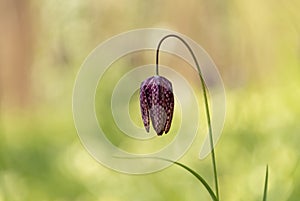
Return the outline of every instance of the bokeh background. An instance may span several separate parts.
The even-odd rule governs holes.
[[[0,0],[0,201],[36,200],[53,201],[81,200],[98,201],[141,200],[145,201],[160,200],[210,200],[209,196],[197,180],[180,168],[173,166],[157,173],[138,176],[127,175],[109,170],[96,162],[83,147],[77,135],[72,116],[72,92],[77,72],[86,56],[100,43],[116,34],[133,29],[154,27],[171,29],[186,35],[202,46],[210,55],[218,67],[225,84],[227,99],[227,115],[223,134],[216,148],[220,185],[221,200],[239,201],[262,200],[265,165],[270,164],[269,201],[298,201],[300,196],[299,142],[300,92],[300,1],[294,0],[283,1],[237,0],[220,1],[188,0],[145,1],[71,0],[62,1],[30,0]],[[212,184],[212,177],[210,158],[201,161],[197,159],[202,138],[200,133],[192,147],[180,161],[195,169]],[[142,62],[137,55],[131,59],[126,60],[125,66],[133,66]],[[167,55],[163,61],[165,65],[175,64],[177,60]],[[114,125],[108,121],[105,125],[108,129]]]

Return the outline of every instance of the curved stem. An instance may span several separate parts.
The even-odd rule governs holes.
[[[207,121],[208,125],[210,142],[212,159],[213,170],[215,183],[215,187],[217,199],[219,200],[219,199],[218,178],[217,173],[216,161],[215,156],[213,138],[213,133],[212,129],[210,113],[208,99],[207,90],[206,85],[201,72],[200,66],[193,51],[186,41],[182,38],[178,36],[173,34],[169,34],[162,38],[159,42],[156,53],[156,74],[159,75],[159,53],[160,47],[163,41],[168,38],[173,37],[179,39],[187,48],[192,56],[198,71],[198,74],[201,81],[201,87],[202,87],[205,104]]]

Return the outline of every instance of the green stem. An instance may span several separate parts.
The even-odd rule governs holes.
[[[219,201],[219,195],[218,180],[216,163],[214,147],[213,138],[213,134],[210,115],[207,91],[206,85],[198,62],[194,53],[191,48],[186,41],[182,38],[176,35],[172,34],[168,35],[167,35],[161,39],[158,45],[156,53],[156,74],[159,75],[159,50],[161,45],[164,40],[170,37],[173,37],[179,39],[187,48],[191,54],[197,68],[199,77],[201,81],[201,85],[205,102],[206,114],[209,132],[210,143],[211,149],[212,161],[213,169],[215,184],[216,196]]]

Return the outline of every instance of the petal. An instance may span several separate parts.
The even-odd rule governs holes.
[[[150,110],[150,115],[153,127],[157,134],[158,135],[162,135],[164,131],[165,125],[164,127],[166,120],[166,113],[163,108],[162,106],[157,104],[158,105],[153,105],[153,106]]]
[[[162,76],[162,80],[163,84],[162,84],[164,88],[164,109],[166,113],[166,121],[164,129],[165,133],[167,134],[170,128],[172,120],[174,108],[174,97],[173,92],[172,85],[170,81],[163,77]]]
[[[158,135],[162,135],[163,134],[166,120],[166,114],[163,104],[164,99],[162,95],[163,95],[163,88],[161,85],[160,77],[158,76],[154,76],[152,80],[152,84],[150,85],[149,86],[149,107],[150,115],[152,123],[154,129]]]
[[[165,91],[165,101],[166,105],[165,109],[166,113],[166,123],[164,129],[166,134],[167,132],[168,134],[169,128],[170,130],[173,115],[174,107],[174,96],[172,91],[168,90],[169,91]]]
[[[145,91],[146,87],[146,86],[144,82],[141,84],[140,91],[140,106],[142,117],[143,123],[145,128],[148,133],[149,131],[149,127],[150,123],[148,107],[147,101],[146,90]]]

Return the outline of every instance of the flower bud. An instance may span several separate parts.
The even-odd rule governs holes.
[[[171,82],[165,78],[161,76],[155,76],[151,77],[142,82],[140,89],[140,105],[143,123],[147,132],[149,132],[150,120],[151,118],[152,125],[157,134],[157,135],[161,135],[165,132],[166,135],[170,128],[173,115],[174,105],[174,97]]]

